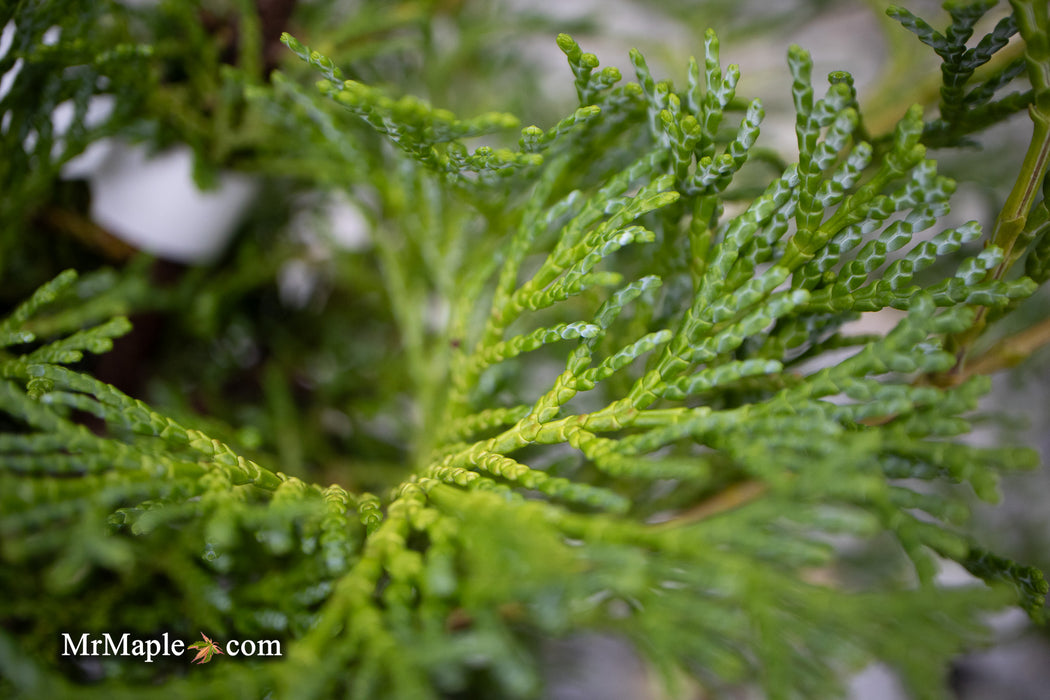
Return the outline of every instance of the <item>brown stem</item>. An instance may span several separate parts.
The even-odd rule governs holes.
[[[705,519],[729,510],[739,507],[756,499],[765,494],[769,486],[763,482],[750,480],[734,484],[668,521],[662,522],[652,526],[654,530],[670,529]]]
[[[989,374],[1015,366],[1021,362],[1038,349],[1050,343],[1050,318],[1039,323],[1016,334],[1003,339],[968,365],[962,378],[965,379],[971,376]]]

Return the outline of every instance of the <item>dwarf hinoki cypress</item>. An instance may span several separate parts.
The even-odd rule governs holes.
[[[1044,183],[1050,114],[1050,30],[1045,3],[1015,1],[975,44],[970,39],[995,3],[951,4],[943,33],[904,9],[889,12],[943,60],[939,112],[902,104],[891,129],[869,132],[851,75],[837,71],[815,86],[811,54],[792,46],[784,85],[794,104],[797,156],[786,163],[762,145],[763,103],[737,95],[739,69],[722,65],[716,33],[704,34],[701,58],[685,63],[683,87],[656,77],[641,52],[631,51],[632,82],[561,33],[578,104],[539,127],[499,111],[465,119],[397,87],[405,65],[395,29],[417,28],[431,51],[430,18],[409,21],[378,7],[326,41],[316,13],[302,16],[329,57],[285,33],[290,62],[264,78],[258,68],[277,38],[263,35],[256,7],[242,1],[240,17],[215,14],[192,3],[161,3],[158,8],[50,11],[26,2],[1,16],[19,31],[0,68],[24,73],[1,100],[5,129],[3,274],[40,251],[13,238],[68,218],[40,215],[70,206],[59,168],[100,135],[192,144],[203,186],[223,167],[260,173],[277,183],[233,251],[210,269],[184,271],[167,283],[145,262],[63,272],[11,305],[0,325],[1,690],[26,697],[534,697],[542,692],[541,640],[594,630],[627,638],[673,688],[687,676],[713,691],[755,681],[771,699],[840,696],[847,674],[877,660],[890,664],[917,697],[944,697],[944,665],[982,636],[982,613],[1016,604],[1041,621],[1047,585],[1038,571],[992,553],[966,526],[971,495],[994,503],[999,473],[1036,466],[1031,449],[973,446],[963,439],[1004,348],[977,344],[989,324],[1013,310],[1046,280],[1048,232]],[[955,185],[929,156],[928,148],[970,144],[984,128],[1026,107],[1034,124],[1031,149],[995,229],[945,222]],[[133,637],[280,639],[283,657],[262,662],[220,657],[202,669],[160,658],[146,670],[127,660],[90,668],[56,661],[57,640],[133,630]],[[344,252],[279,232],[297,225],[283,187],[311,203],[320,191],[344,191],[367,222],[372,247]],[[164,338],[188,354],[153,348],[149,381],[125,392],[105,379],[101,360],[130,329],[127,314],[168,319]],[[320,290],[294,313],[275,291],[283,273],[310,267]],[[846,323],[887,308],[904,312],[887,334],[850,335]],[[883,550],[866,577],[850,576],[842,545]],[[91,95],[112,89],[118,106],[103,126],[85,126]],[[935,579],[943,560],[957,561],[976,576],[972,585],[945,589]],[[49,128],[50,109],[71,98],[75,125],[62,139]],[[175,46],[159,28],[178,22],[188,41]]]

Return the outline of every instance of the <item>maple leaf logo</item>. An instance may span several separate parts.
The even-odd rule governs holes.
[[[201,633],[204,641],[199,641],[193,644],[189,645],[189,649],[200,649],[192,662],[199,664],[210,662],[214,653],[222,654],[224,653],[218,645],[205,635]]]

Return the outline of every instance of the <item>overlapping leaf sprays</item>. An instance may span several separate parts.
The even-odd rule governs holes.
[[[314,95],[279,77],[251,98],[293,109],[305,139],[320,140],[346,169],[325,171],[326,181],[367,177],[384,214],[376,240],[378,264],[402,343],[417,429],[410,446],[411,476],[381,495],[310,484],[246,459],[230,448],[67,366],[127,329],[121,320],[38,341],[32,329],[51,303],[73,319],[81,303],[73,274],[56,279],[4,322],[0,407],[8,417],[1,443],[4,557],[27,568],[53,560],[43,579],[57,590],[92,576],[115,575],[135,605],[99,607],[114,620],[147,628],[177,623],[146,611],[152,601],[185,597],[175,609],[204,629],[248,635],[262,630],[286,635],[287,658],[256,667],[226,663],[201,686],[195,676],[171,680],[162,692],[266,694],[282,697],[434,697],[482,689],[507,697],[533,696],[540,689],[533,639],[595,629],[626,635],[671,681],[682,668],[714,689],[759,677],[768,697],[830,697],[842,691],[842,672],[879,658],[893,665],[921,698],[943,693],[937,669],[979,633],[978,614],[1014,601],[1039,618],[1046,586],[1038,572],[983,551],[965,532],[967,489],[994,501],[999,471],[1033,466],[1028,450],[969,447],[958,440],[988,381],[976,376],[942,389],[928,381],[957,367],[958,353],[944,344],[974,328],[979,308],[1004,309],[1035,291],[1034,280],[994,274],[1012,256],[994,241],[978,252],[956,255],[983,234],[974,222],[938,231],[954,186],[926,157],[924,138],[956,127],[927,124],[919,107],[907,111],[890,134],[866,134],[850,76],[835,72],[823,97],[813,92],[810,56],[796,47],[789,54],[799,159],[770,177],[752,160],[764,113],[760,103],[736,98],[737,69],[720,65],[717,38],[708,32],[703,63],[690,62],[686,91],[654,79],[640,53],[631,56],[638,82],[625,84],[565,34],[557,39],[575,75],[579,108],[552,128],[524,127],[516,150],[469,146],[467,139],[498,134],[517,123],[501,113],[468,119],[343,78],[333,61],[286,37],[289,47],[321,72]],[[834,535],[861,542],[888,535],[910,562],[909,575],[891,567],[876,586],[836,580]],[[885,337],[844,335],[841,327],[859,313],[887,308],[907,313]],[[398,147],[368,152],[334,126],[345,108]],[[941,589],[934,581],[938,557],[954,559],[994,586]],[[18,682],[26,694],[67,689],[62,675],[41,672]],[[994,53],[1009,27],[1006,20],[971,55]],[[954,12],[950,39],[962,46],[970,10]],[[426,325],[419,310],[436,298],[448,317]],[[4,635],[0,664],[15,665],[14,637]],[[1025,32],[1046,38],[1046,20],[1035,15]],[[70,610],[49,609],[53,626],[71,624]],[[105,423],[92,432],[74,418],[84,412]],[[116,678],[94,689],[108,695],[125,686]]]

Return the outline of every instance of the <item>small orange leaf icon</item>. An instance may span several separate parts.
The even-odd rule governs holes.
[[[192,649],[200,649],[192,662],[199,664],[210,662],[214,653],[223,654],[222,649],[208,637],[202,633],[203,641],[199,641],[188,646]]]

